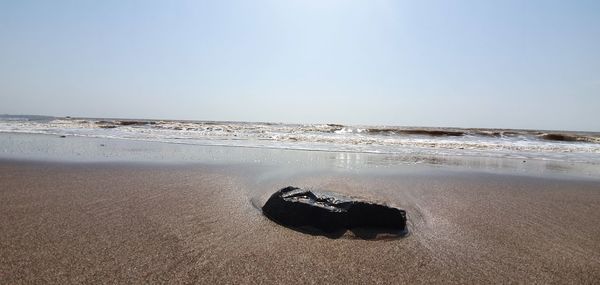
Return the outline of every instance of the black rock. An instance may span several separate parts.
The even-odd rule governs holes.
[[[271,196],[262,208],[264,214],[272,220],[282,225],[294,228],[316,229],[325,233],[342,232],[348,229],[353,231],[357,229],[376,229],[377,231],[398,233],[406,231],[406,211],[385,205],[338,196],[313,192],[295,187],[289,186],[278,191]]]

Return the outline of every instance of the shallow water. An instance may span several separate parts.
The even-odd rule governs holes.
[[[600,177],[600,164],[592,163],[559,161],[539,159],[525,159],[490,157],[478,157],[447,155],[425,155],[418,153],[399,154],[313,151],[282,149],[210,146],[179,144],[159,142],[68,136],[63,138],[55,135],[11,133],[0,133],[0,158],[19,160],[36,160],[90,162],[133,162],[168,163],[241,164],[248,164],[258,167],[275,165],[279,172],[306,172],[327,170],[393,172],[397,170],[412,171],[421,167],[437,167],[447,169],[465,169],[482,172],[504,172],[528,175],[561,175],[594,178]]]
[[[533,130],[438,128],[422,127],[358,126],[349,126],[336,124],[299,124],[201,121],[145,120],[104,119],[100,118],[68,118],[29,116],[0,116],[0,132],[12,133],[46,134],[84,137],[111,138],[196,145],[209,145],[285,149],[354,153],[378,153],[402,156],[418,156],[425,157],[452,156],[529,159],[600,164],[600,133]]]

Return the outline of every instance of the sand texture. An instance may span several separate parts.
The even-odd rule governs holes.
[[[151,282],[220,284],[271,283],[291,284],[304,283],[351,284],[430,283],[562,283],[597,284],[600,279],[600,185],[598,181],[527,177],[510,175],[436,171],[423,171],[390,173],[308,172],[298,173],[265,167],[182,165],[151,165],[27,162],[3,161],[0,166],[0,284],[131,283]],[[265,218],[257,208],[273,192],[287,185],[309,187],[369,198],[398,206],[407,211],[410,234],[405,238],[365,240],[348,235],[335,239],[307,234],[281,227]]]

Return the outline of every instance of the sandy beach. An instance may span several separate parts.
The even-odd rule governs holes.
[[[597,180],[542,177],[422,168],[380,171],[292,171],[274,167],[251,167],[242,164],[234,165],[54,162],[2,160],[0,164],[0,215],[0,284],[45,283],[136,283],[157,282],[180,283],[353,283],[570,283],[591,284],[600,280],[600,185]],[[257,208],[273,192],[286,185],[293,185],[338,192],[387,202],[407,210],[410,234],[404,238],[366,240],[349,235],[336,239],[305,234],[278,225],[265,218]]]
[[[600,1],[59,1],[0,1],[0,285],[45,284],[587,284],[600,285],[600,43]]]

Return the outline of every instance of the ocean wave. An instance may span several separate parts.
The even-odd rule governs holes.
[[[539,157],[562,157],[567,160],[576,156],[579,161],[582,156],[594,161],[600,161],[600,134],[587,132],[553,132],[533,130],[486,129],[432,128],[406,127],[356,126],[336,124],[295,124],[198,121],[103,119],[77,118],[55,118],[43,120],[30,120],[26,118],[17,120],[0,118],[0,132],[39,133],[58,135],[85,136],[171,142],[188,142],[194,144],[212,144],[260,147],[270,147],[313,150],[350,151],[382,153],[397,153],[426,150],[430,150],[442,154],[476,154],[484,156],[511,155],[518,157],[525,153],[537,153]]]
[[[540,138],[551,141],[572,142],[581,142],[600,143],[600,137],[588,136],[572,135],[568,134],[552,133],[548,133],[540,135]]]
[[[411,129],[403,128],[367,128],[366,130],[369,134],[386,135],[418,135],[438,137],[443,136],[463,136],[467,133],[464,131],[452,130],[430,129],[421,129],[409,128]]]

